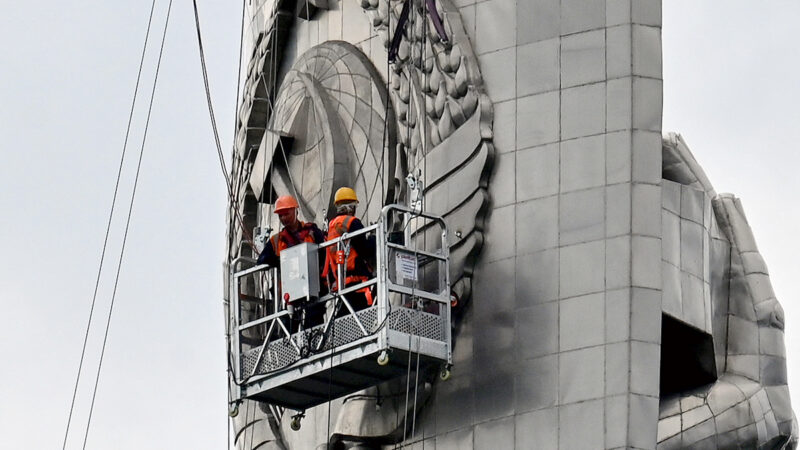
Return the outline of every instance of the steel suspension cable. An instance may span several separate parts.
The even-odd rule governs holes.
[[[240,32],[239,53],[238,57],[237,76],[237,83],[235,103],[233,139],[235,147],[235,142],[238,125],[236,118],[238,117],[238,106],[241,84],[241,71],[243,47],[244,24],[246,7],[246,0],[242,0],[242,8]],[[232,398],[230,378],[234,375],[230,369],[229,363],[226,366],[227,402],[229,403],[225,406],[230,407]],[[226,338],[226,360],[229,361],[231,325],[229,316],[225,318]],[[226,421],[226,449],[229,449],[231,444],[231,429],[234,424],[233,419],[230,415]],[[226,301],[228,308],[228,313],[230,310],[230,303]]]
[[[193,0],[193,6],[200,59],[206,97],[214,138],[221,169],[226,182],[229,204],[242,229],[242,233],[246,241],[250,244],[253,249],[256,249],[251,233],[246,227],[234,197],[232,184],[225,162],[218,130],[214,113],[206,64],[199,19],[199,14],[196,0]]]
[[[103,341],[93,389],[92,398],[82,448],[85,449],[90,428],[103,361],[107,343],[111,321],[126,245],[139,178],[152,110],[158,79],[169,22],[172,4],[172,0],[170,0],[167,11],[154,78],[143,134],[131,196],[115,278],[110,305],[107,317]]]
[[[123,144],[112,200],[96,278],[85,335],[83,341],[80,359],[75,382],[62,446],[62,450],[66,448],[73,413],[83,365],[96,302],[100,279],[104,263],[113,215],[114,214],[125,157],[140,83],[152,22],[153,14],[156,0],[152,0],[138,71]]]

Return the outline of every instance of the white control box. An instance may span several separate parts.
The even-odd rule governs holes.
[[[291,302],[303,299],[319,298],[320,272],[319,268],[318,245],[311,243],[302,243],[281,251],[280,256],[280,271],[283,301]]]

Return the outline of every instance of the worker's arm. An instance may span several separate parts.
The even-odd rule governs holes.
[[[257,265],[266,264],[272,267],[278,267],[280,261],[278,256],[275,252],[273,245],[273,239],[270,238],[266,243],[264,248],[258,258]]]
[[[374,235],[368,237],[365,233],[350,239],[352,248],[363,258],[370,264],[374,266],[376,250]],[[348,233],[352,233],[364,228],[363,223],[358,218],[354,218],[349,228]]]
[[[315,244],[321,244],[325,241],[325,237],[324,233],[320,230],[316,224],[312,223],[312,227],[311,231]],[[326,253],[326,249],[318,249],[319,264],[320,270],[323,270],[325,266]]]
[[[323,232],[319,228],[316,224],[312,223],[312,230],[311,230],[313,237],[315,243],[320,244],[324,242],[325,240],[325,236]]]

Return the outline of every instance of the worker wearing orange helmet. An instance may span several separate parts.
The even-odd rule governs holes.
[[[275,204],[275,212],[278,216],[283,228],[280,232],[271,236],[258,258],[258,264],[267,264],[273,267],[279,267],[280,263],[279,255],[282,250],[304,242],[321,244],[324,240],[324,233],[313,223],[299,221],[298,212],[299,205],[294,197],[286,195],[278,198]]]
[[[342,284],[346,287],[366,281],[373,275],[370,266],[375,254],[375,243],[363,234],[350,239],[350,247],[345,260],[340,262],[344,266],[345,279]],[[329,222],[326,240],[333,240],[347,233],[352,233],[364,228],[363,223],[355,216],[358,199],[354,190],[348,187],[342,187],[336,191],[334,199],[337,215]],[[323,277],[329,282],[331,292],[338,289],[337,251],[336,246],[331,246],[327,249]],[[354,310],[359,310],[372,305],[374,299],[368,287],[346,297]],[[347,311],[339,310],[343,313]]]
[[[280,267],[280,255],[281,251],[305,242],[319,244],[324,242],[324,233],[313,223],[300,221],[298,217],[299,204],[294,197],[287,195],[277,198],[274,211],[278,216],[283,227],[279,233],[272,235],[265,245],[257,260],[257,264],[266,264],[273,267]],[[292,332],[297,331],[302,321],[303,327],[311,327],[323,322],[325,309],[325,305],[309,305],[304,307],[305,313],[293,316],[289,325]],[[320,252],[320,263],[324,262],[324,254]]]

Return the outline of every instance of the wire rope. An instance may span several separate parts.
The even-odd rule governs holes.
[[[412,425],[411,436],[413,440],[415,433],[416,416],[417,408],[418,389],[419,379],[420,351],[421,339],[419,335],[415,325],[412,328],[413,333],[417,335],[416,358],[415,376],[414,387],[414,398],[412,418]]]
[[[211,122],[218,157],[221,169],[226,182],[229,203],[237,219],[242,230],[242,234],[246,242],[254,249],[256,248],[251,233],[246,227],[238,207],[233,191],[233,186],[225,162],[213,107],[203,45],[197,5],[197,1],[193,0],[193,6],[198,43],[200,59],[207,105]]]
[[[329,359],[329,366],[328,389],[327,414],[327,422],[326,441],[330,444],[331,435],[330,431],[331,423],[331,405],[332,395],[331,388],[332,384],[333,368],[333,358],[336,346],[335,345],[336,342],[335,337],[335,321],[332,330],[332,336],[331,340],[332,344]],[[335,307],[332,313],[335,317],[336,312]]]
[[[424,190],[426,186],[427,170],[427,162],[428,120],[427,115],[424,115],[423,120],[420,124],[422,133],[422,172],[423,184],[420,188],[420,210],[424,210],[425,206],[424,197]],[[428,28],[428,15],[424,13],[427,9],[427,3],[423,7],[423,18],[421,56],[420,66],[422,74],[423,85],[428,85],[428,76],[426,68]],[[420,350],[420,336],[417,334],[416,325],[411,326],[417,336],[417,356],[414,389],[414,413],[412,416],[412,429],[411,433],[412,439],[415,434],[417,403],[419,376]],[[427,233],[423,232],[422,236],[423,244],[423,248],[427,248]],[[415,253],[417,250],[418,239],[415,239]]]
[[[258,408],[258,406],[254,404],[252,403],[254,402],[248,402],[248,405],[253,405],[252,409],[253,411],[252,418],[253,424],[250,428],[250,438],[248,448],[251,450],[253,449],[253,443],[255,434],[256,416]]]
[[[408,410],[409,398],[411,374],[411,358],[412,354],[411,350],[412,338],[410,333],[409,335],[409,342],[408,344],[409,348],[407,366],[406,386],[405,395],[404,415],[403,424],[403,438],[401,442],[405,445],[407,434],[407,428]]]
[[[235,144],[235,138],[238,127],[238,123],[236,119],[238,111],[239,98],[241,86],[241,71],[243,48],[244,25],[246,6],[246,0],[242,0],[242,9],[240,29],[240,35],[239,50],[237,72],[237,83],[235,103],[233,139]],[[227,398],[229,408],[232,400],[231,386],[230,379],[234,376],[228,363],[226,369],[227,378],[226,382],[227,386]],[[226,360],[230,352],[230,338],[231,330],[230,317],[225,317],[226,331]],[[234,424],[233,419],[230,415],[226,421],[226,430],[227,434],[226,443],[226,448],[230,448],[231,442],[231,429]],[[227,302],[228,310],[228,314],[230,314],[230,302]]]
[[[262,70],[261,74],[263,83],[265,88],[265,94],[268,100],[269,111],[269,115],[266,119],[265,128],[265,132],[268,132],[267,127],[270,121],[274,115],[274,111],[270,100],[275,88],[276,81],[276,77],[273,72],[277,63],[276,51],[277,39],[277,33],[275,29],[275,24],[277,23],[276,14],[278,2],[274,1],[272,7],[272,12],[270,16],[273,20],[271,30],[267,31],[273,35],[269,42],[269,72],[270,86],[267,86],[267,81],[263,78],[267,76]],[[267,210],[266,225],[267,229],[271,229],[272,212],[273,206],[272,200],[273,194],[273,187],[274,165],[272,161],[269,162],[270,171],[269,176],[269,195],[266,199],[270,201]],[[272,292],[268,283],[268,278],[266,272],[260,272],[259,281],[262,291]],[[262,166],[262,174],[266,175],[268,162],[265,154]],[[264,242],[265,249],[270,237],[268,232]],[[261,197],[263,203],[264,199],[264,189],[262,184],[262,192]],[[275,308],[277,310],[276,301],[272,301]],[[276,416],[276,420],[280,420],[281,417]],[[261,216],[260,221],[265,220]],[[259,213],[262,211],[259,206]],[[282,138],[278,136],[279,141]],[[279,228],[279,224],[275,225]],[[278,311],[271,311],[275,313]]]
[[[103,341],[93,391],[92,397],[83,444],[85,450],[92,418],[101,371],[105,353],[114,305],[128,236],[133,209],[147,136],[157,85],[169,23],[172,4],[172,0],[170,0],[167,11],[154,78],[153,86],[150,97],[147,116],[145,123],[136,171],[128,211],[115,278],[109,310],[106,320],[106,324]]]
[[[115,209],[124,162],[138,93],[152,22],[156,0],[152,0],[139,66],[124,139],[111,205],[96,278],[87,325],[82,346],[81,354],[72,396],[62,448],[65,449],[71,424],[77,393],[86,352],[87,345],[95,307],[101,274],[103,269],[112,220]]]

